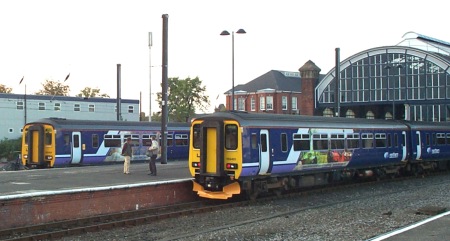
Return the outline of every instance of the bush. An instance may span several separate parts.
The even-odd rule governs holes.
[[[4,140],[0,141],[0,159],[13,160],[17,159],[18,155],[21,151],[21,138],[15,139],[9,139],[5,138]]]

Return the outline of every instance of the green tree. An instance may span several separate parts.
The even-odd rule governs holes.
[[[110,97],[107,93],[99,94],[100,93],[100,89],[94,88],[86,87],[82,90],[81,90],[79,94],[75,96],[80,97],[88,97],[86,98],[97,97],[110,98]]]
[[[68,96],[70,89],[68,85],[64,85],[64,84],[58,81],[46,80],[45,83],[42,84],[43,89],[42,89],[35,93],[37,95],[50,95],[55,96],[53,95],[60,96]]]
[[[21,149],[21,138],[15,139],[9,139],[5,138],[5,139],[0,141],[0,158],[5,158],[8,160],[12,160],[18,157],[17,156],[17,155]]]
[[[209,98],[206,94],[206,87],[202,85],[202,81],[197,77],[193,79],[189,78],[185,79],[173,78],[168,78],[168,116],[170,121],[175,122],[185,122],[189,121],[189,117],[193,116],[197,109],[204,111],[209,107],[210,103]],[[157,96],[157,100],[161,109],[162,107],[162,93],[158,91]]]
[[[12,88],[10,88],[2,84],[0,84],[0,93],[10,93],[12,92]]]

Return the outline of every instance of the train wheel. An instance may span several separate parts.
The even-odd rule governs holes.
[[[247,200],[248,199],[252,201],[255,201],[259,194],[260,193],[251,190],[247,190],[246,193]]]

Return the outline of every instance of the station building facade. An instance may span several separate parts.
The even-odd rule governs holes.
[[[273,84],[283,80],[275,76],[273,72],[288,73],[283,71],[270,71],[273,75],[272,79],[263,78],[266,74],[244,85],[235,86],[235,102],[238,110],[261,112],[267,112],[267,97],[274,100],[271,112],[276,113],[312,115],[335,116],[354,118],[401,119],[419,121],[450,121],[450,43],[413,32],[408,32],[403,36],[403,40],[398,45],[377,47],[362,51],[353,55],[342,61],[325,75],[320,75],[320,68],[310,61],[300,68],[297,76],[291,77],[296,79],[297,83],[287,87],[282,84]],[[266,101],[255,102],[256,107],[252,108],[253,99],[260,99],[264,92]],[[227,109],[230,109],[231,92],[227,91]],[[295,93],[296,101],[284,96],[288,93]],[[250,98],[250,108],[247,102]],[[336,72],[340,74],[336,79]]]
[[[0,109],[2,112],[2,120],[0,123],[0,139],[15,139],[20,137],[22,133],[22,129],[25,124],[31,122],[44,118],[50,118],[52,117],[59,118],[91,120],[117,120],[117,100],[108,98],[91,98],[60,96],[35,95],[11,94],[7,93],[0,93]],[[139,100],[123,99],[120,102],[120,116],[122,121],[139,121]]]

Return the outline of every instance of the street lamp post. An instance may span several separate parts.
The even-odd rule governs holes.
[[[149,122],[151,122],[151,114],[152,116],[151,107],[152,104],[151,99],[151,89],[152,91],[151,84],[151,67],[152,69],[151,60],[151,56],[152,38],[152,32],[149,32],[149,37],[148,41],[149,49]]]
[[[234,97],[234,92],[235,94],[234,87],[234,31],[232,31],[232,67],[232,95],[231,100],[232,104],[232,108],[233,112],[235,110]],[[223,30],[220,35],[223,36],[231,35],[230,34],[227,30]],[[247,32],[245,31],[246,30],[240,29],[235,33],[241,34],[245,34]]]

